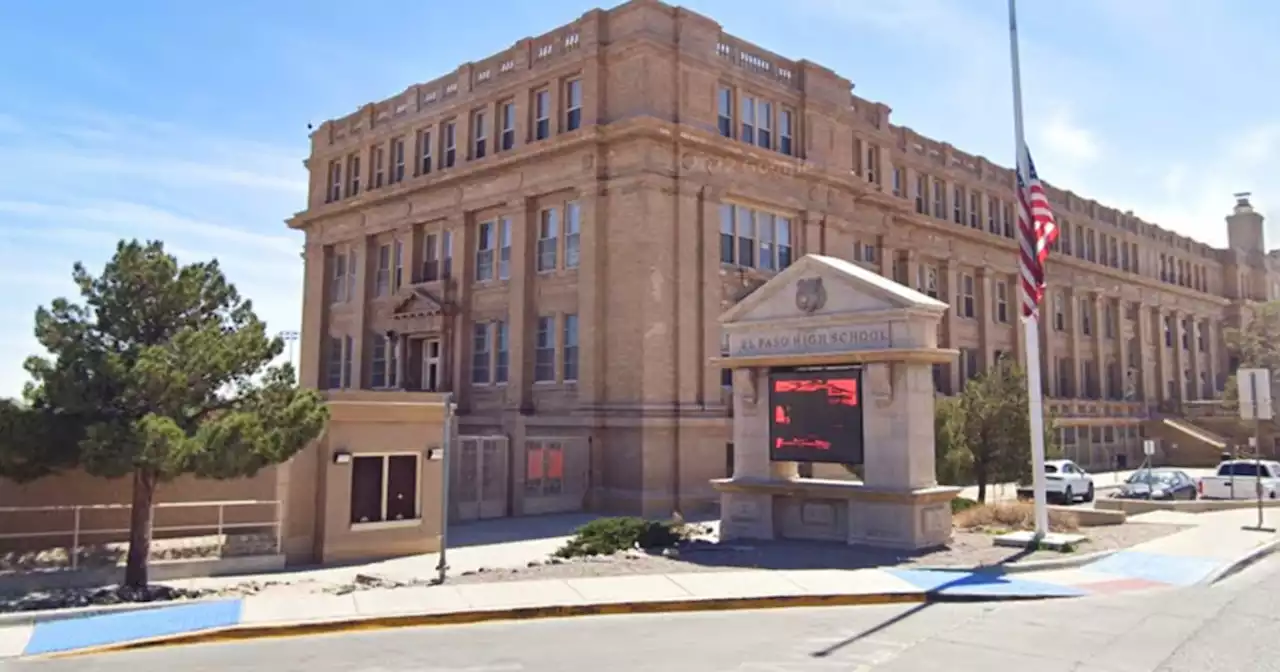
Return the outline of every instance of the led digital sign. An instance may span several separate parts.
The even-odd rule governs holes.
[[[770,439],[770,458],[775,461],[817,462],[861,465],[863,460],[861,367],[772,370],[769,377]]]

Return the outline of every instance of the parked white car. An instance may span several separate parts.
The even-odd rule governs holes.
[[[1073,504],[1077,501],[1092,502],[1095,497],[1095,486],[1091,475],[1070,460],[1048,460],[1045,465],[1046,487],[1047,499],[1052,502],[1067,504]],[[1032,485],[1020,485],[1017,493],[1019,498],[1033,498]]]
[[[1267,460],[1242,459],[1225,461],[1219,464],[1216,475],[1201,477],[1198,484],[1199,495],[1202,499],[1243,500],[1258,498],[1260,486],[1263,499],[1277,499],[1280,488],[1280,462]]]

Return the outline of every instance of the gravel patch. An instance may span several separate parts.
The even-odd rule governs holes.
[[[901,552],[879,548],[815,542],[762,542],[717,544],[698,540],[662,554],[653,554],[634,551],[614,555],[567,560],[551,559],[545,562],[532,562],[525,568],[485,569],[449,577],[448,584],[459,584],[599,577],[650,574],[712,572],[748,569],[857,569],[881,567],[914,567],[929,566],[952,567],[985,566],[1063,558],[1069,555],[1055,551],[1034,551],[994,546],[991,533],[958,531],[949,547],[924,553]],[[1126,548],[1184,530],[1186,526],[1130,523],[1113,526],[1085,528],[1088,539],[1077,548],[1076,555]]]

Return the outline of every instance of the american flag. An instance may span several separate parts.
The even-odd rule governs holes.
[[[1044,265],[1051,246],[1058,237],[1058,229],[1047,196],[1037,174],[1029,150],[1024,145],[1023,149],[1025,161],[1020,162],[1017,179],[1018,185],[1018,228],[1020,244],[1020,262],[1019,266],[1023,291],[1023,316],[1029,318],[1037,314],[1045,289]],[[1027,176],[1022,173],[1021,165],[1025,165]]]

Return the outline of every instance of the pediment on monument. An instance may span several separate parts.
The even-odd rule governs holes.
[[[809,254],[799,259],[723,313],[718,320],[723,324],[772,321],[824,317],[849,316],[897,311],[939,317],[949,308],[947,304],[848,261],[832,257]]]
[[[423,289],[413,288],[404,293],[397,302],[393,312],[393,319],[407,319],[448,314],[448,303],[435,297],[429,292]]]

